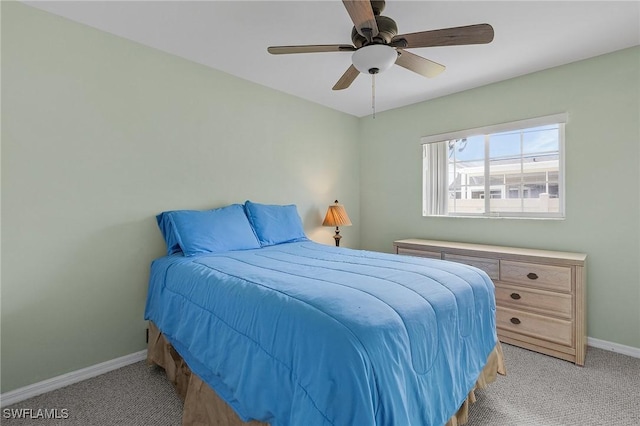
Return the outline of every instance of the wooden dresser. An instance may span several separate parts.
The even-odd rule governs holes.
[[[578,365],[584,365],[586,350],[586,254],[562,252],[418,239],[407,239],[394,241],[395,252],[399,254],[441,259],[468,264],[484,270],[494,282],[496,287],[496,316],[498,336],[501,341],[573,362]]]

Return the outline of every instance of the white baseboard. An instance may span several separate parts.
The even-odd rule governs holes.
[[[106,373],[137,362],[146,359],[147,353],[147,349],[111,360],[78,370],[74,371],[23,387],[1,394],[0,395],[0,407],[4,407],[33,397],[48,392]]]
[[[597,348],[603,349],[609,351],[618,353],[636,358],[640,358],[640,348],[637,348],[616,343],[588,337],[587,340],[587,345]]]

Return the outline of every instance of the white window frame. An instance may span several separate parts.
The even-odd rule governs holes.
[[[566,198],[565,185],[565,125],[568,120],[568,113],[556,114],[511,122],[498,124],[422,137],[421,142],[423,149],[423,189],[422,193],[423,217],[469,217],[551,219],[565,219],[565,202]],[[430,195],[429,184],[429,174],[424,159],[424,154],[428,148],[426,145],[436,143],[484,135],[486,139],[490,134],[521,130],[529,128],[555,124],[559,124],[558,174],[559,212],[490,212],[490,197],[485,197],[485,208],[483,213],[448,213],[428,214],[427,199]],[[485,152],[485,191],[489,192],[488,188],[489,184],[488,174],[490,158],[489,153]],[[485,151],[489,149],[485,141]]]

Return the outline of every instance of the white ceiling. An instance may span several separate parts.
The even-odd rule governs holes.
[[[290,94],[357,116],[371,114],[371,76],[360,75],[347,90],[332,92],[331,88],[351,63],[351,53],[319,53],[275,56],[267,53],[266,48],[271,45],[350,43],[351,21],[341,1],[235,1],[24,1],[30,5],[96,28]],[[494,42],[484,45],[420,48],[411,51],[447,66],[445,72],[433,79],[428,79],[396,66],[376,77],[376,110],[381,111],[407,105],[640,44],[640,2],[636,1],[492,1],[388,1],[382,14],[396,20],[400,34],[433,29],[483,23],[490,23],[495,31]]]

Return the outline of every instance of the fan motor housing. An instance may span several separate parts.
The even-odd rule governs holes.
[[[379,15],[375,17],[379,32],[373,39],[373,43],[377,43],[388,44],[398,33],[397,25],[393,19]],[[351,38],[354,45],[359,48],[367,44],[369,44],[367,39],[363,36],[359,34],[354,26],[351,33]]]
[[[386,0],[372,0],[370,1],[374,15],[380,15],[381,13],[384,9],[386,4]]]

